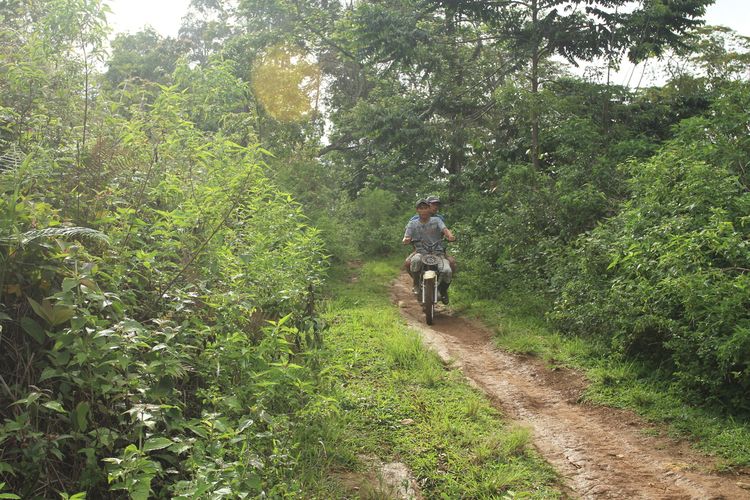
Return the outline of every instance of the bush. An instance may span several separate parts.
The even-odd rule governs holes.
[[[123,120],[113,117],[88,155],[96,176],[81,184],[82,169],[70,169],[66,148],[35,150],[0,175],[0,311],[3,347],[0,351],[0,381],[8,404],[0,408],[0,481],[23,497],[54,497],[59,492],[84,491],[96,498],[115,497],[125,491],[133,498],[176,496],[186,498],[220,495],[225,491],[253,496],[283,494],[301,489],[294,476],[300,429],[316,418],[306,407],[322,405],[317,392],[325,380],[304,355],[315,350],[322,325],[314,314],[314,301],[326,267],[319,232],[307,224],[299,206],[265,177],[261,167],[264,152],[199,132],[182,117],[182,96],[167,89],[155,97],[153,110]],[[107,155],[93,155],[95,149],[111,148]]]
[[[671,369],[678,384],[701,400],[709,399],[738,411],[750,411],[746,396],[750,383],[750,285],[750,196],[746,180],[737,166],[750,158],[750,150],[740,131],[750,123],[745,90],[728,93],[716,103],[711,118],[692,118],[680,124],[677,137],[648,162],[632,162],[626,166],[632,176],[632,198],[619,214],[580,239],[569,255],[571,270],[557,277],[559,283],[565,283],[551,318],[566,331],[609,338],[615,350],[623,354],[647,358]]]
[[[404,229],[410,216],[404,213],[403,204],[399,202],[396,194],[377,188],[373,188],[363,191],[355,202],[351,222],[355,227],[355,236],[364,255],[378,256],[387,255],[401,248],[401,241]]]

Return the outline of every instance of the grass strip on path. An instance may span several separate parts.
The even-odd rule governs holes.
[[[369,459],[377,457],[381,462],[403,462],[410,468],[425,498],[560,498],[554,471],[533,450],[528,430],[508,423],[478,391],[469,386],[459,371],[444,367],[436,355],[424,348],[418,333],[407,327],[398,310],[390,301],[388,286],[397,271],[399,262],[378,261],[342,271],[343,275],[334,280],[325,318],[331,325],[325,336],[326,349],[340,372],[340,382],[335,395],[341,407],[335,424],[336,444],[329,442],[326,454],[331,481],[323,481],[327,494],[338,497],[389,498],[376,487],[347,491],[347,482],[335,478],[351,477],[352,472],[368,475]]]

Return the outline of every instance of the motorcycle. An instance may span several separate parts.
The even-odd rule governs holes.
[[[440,275],[441,256],[436,252],[436,248],[425,248],[427,252],[421,254],[422,266],[419,277],[418,298],[424,312],[427,325],[432,325],[434,321],[436,305],[438,300],[438,286]]]

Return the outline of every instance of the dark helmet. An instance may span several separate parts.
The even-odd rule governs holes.
[[[429,206],[429,202],[425,199],[420,199],[416,202],[415,207],[418,208],[423,205],[430,207]]]
[[[431,204],[435,203],[437,204],[441,204],[441,202],[438,196],[430,196],[426,199],[427,203]]]

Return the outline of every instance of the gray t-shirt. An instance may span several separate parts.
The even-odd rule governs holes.
[[[433,216],[427,222],[423,223],[419,220],[410,220],[406,226],[404,237],[410,237],[415,246],[417,253],[428,253],[433,252],[440,253],[444,253],[443,240],[443,231],[446,227],[445,223],[440,218]]]

